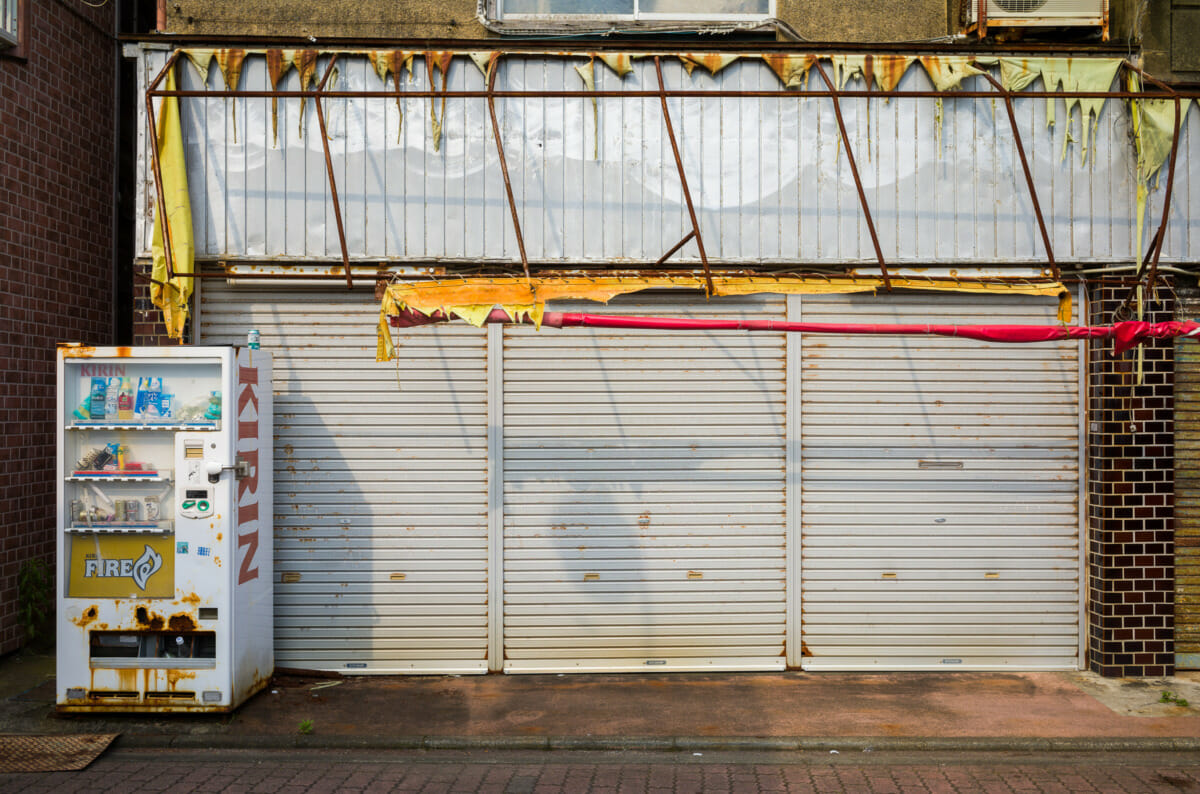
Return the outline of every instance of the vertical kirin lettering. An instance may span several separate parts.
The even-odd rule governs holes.
[[[259,510],[259,417],[258,368],[238,366],[238,388],[236,405],[237,417],[237,456],[248,464],[250,473],[237,481],[237,537],[238,553],[242,555],[242,548],[246,547],[238,571],[238,585],[259,578],[259,569],[255,562],[255,556],[259,546],[260,519]]]

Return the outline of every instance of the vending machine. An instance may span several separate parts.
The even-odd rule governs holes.
[[[227,347],[101,348],[65,345],[58,347],[57,704],[59,711],[230,711],[265,685],[273,672],[272,498],[272,360],[259,349]]]

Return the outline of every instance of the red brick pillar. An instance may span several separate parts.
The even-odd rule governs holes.
[[[1110,342],[1093,342],[1089,349],[1088,454],[1088,663],[1091,670],[1106,676],[1162,676],[1174,673],[1173,612],[1174,567],[1173,516],[1174,467],[1173,422],[1173,340],[1158,340],[1143,345],[1140,367],[1137,349],[1114,358]],[[1089,323],[1109,324],[1129,288],[1103,285],[1090,290]],[[1174,320],[1174,300],[1170,288],[1159,285],[1157,300],[1146,300],[1142,319],[1152,322]]]

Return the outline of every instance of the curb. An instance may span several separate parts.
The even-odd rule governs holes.
[[[216,734],[186,734],[176,735],[124,733],[113,743],[122,749],[233,749],[282,750],[311,749],[346,750],[362,749],[379,750],[480,751],[578,751],[601,752],[624,751],[655,752],[811,752],[816,751],[943,752],[1200,752],[1200,738],[1185,737],[1087,738],[968,737],[956,738],[934,737],[616,737],[357,736],[283,735],[235,736]]]

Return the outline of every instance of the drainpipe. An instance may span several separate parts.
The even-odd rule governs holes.
[[[166,0],[157,0],[156,17],[156,31],[160,33],[165,32],[166,24]]]
[[[119,244],[121,195],[121,103],[122,99],[121,84],[122,45],[116,38],[121,32],[123,2],[118,0],[113,5],[113,42],[112,137],[112,166],[111,170],[112,188],[110,243],[112,247],[112,298],[110,303],[112,314],[110,333],[114,344],[129,344],[128,340],[121,339],[120,298],[121,248]]]

